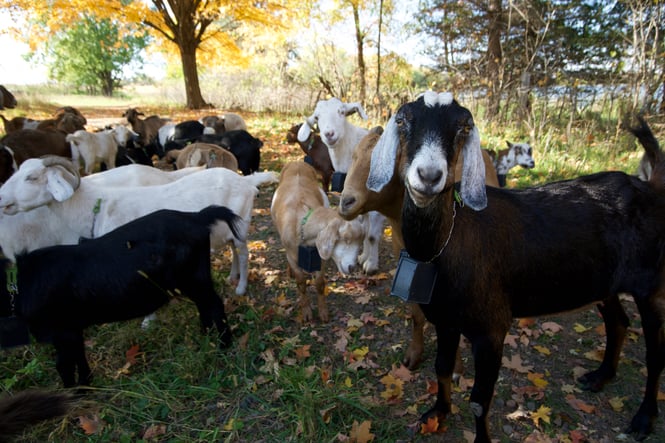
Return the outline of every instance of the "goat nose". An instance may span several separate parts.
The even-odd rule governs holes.
[[[419,167],[417,170],[419,178],[423,183],[428,184],[434,184],[438,183],[441,179],[443,174],[442,170],[440,168],[424,167]]]
[[[356,200],[356,198],[352,196],[348,197],[342,196],[341,202],[341,206],[342,210],[346,211],[355,204]]]

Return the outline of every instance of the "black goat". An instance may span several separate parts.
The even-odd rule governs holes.
[[[232,130],[227,131],[220,135],[214,134],[203,134],[195,141],[206,143],[216,144],[229,150],[236,158],[238,162],[238,166],[243,175],[248,175],[259,171],[260,159],[260,150],[264,143],[259,139],[254,137],[245,130]]]
[[[620,303],[619,293],[631,293],[641,315],[647,352],[647,381],[643,400],[627,431],[641,440],[651,433],[658,414],[657,399],[660,375],[665,365],[665,336],[663,332],[665,302],[665,162],[657,163],[649,183],[621,172],[605,172],[521,190],[485,187],[478,130],[469,111],[453,100],[452,95],[429,92],[405,105],[392,117],[374,150],[367,187],[378,192],[397,169],[407,190],[402,213],[402,230],[407,253],[425,269],[428,261],[437,274],[429,303],[421,298],[420,307],[437,332],[436,370],[438,382],[437,402],[420,420],[436,417],[441,421],[451,411],[451,376],[461,333],[471,341],[476,377],[469,401],[476,420],[476,443],[490,443],[488,414],[502,359],[503,342],[514,317],[529,317],[564,312],[595,304],[603,315],[607,336],[606,350],[601,366],[578,379],[585,389],[596,391],[614,377],[629,320]],[[463,155],[464,164],[458,200],[454,169]],[[403,163],[395,166],[398,149]]]
[[[56,367],[65,387],[76,386],[75,373],[78,368],[78,385],[89,385],[91,380],[91,372],[85,356],[83,330],[90,325],[121,321],[144,316],[164,305],[173,297],[180,294],[187,296],[196,304],[203,329],[208,330],[214,323],[218,331],[221,347],[230,344],[232,335],[227,323],[223,302],[214,289],[211,275],[210,252],[210,227],[219,220],[225,221],[237,237],[236,224],[240,219],[230,209],[220,206],[210,206],[198,212],[184,212],[172,210],[160,210],[132,221],[98,238],[85,241],[78,245],[56,246],[36,250],[16,257],[17,277],[17,291],[14,297],[15,316],[26,321],[32,333],[38,338],[49,337],[56,349]],[[6,287],[5,282],[0,281],[1,289]],[[0,280],[6,278],[3,272]]]

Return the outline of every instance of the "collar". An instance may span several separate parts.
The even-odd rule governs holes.
[[[300,238],[301,242],[304,242],[304,226],[307,222],[309,218],[312,214],[314,209],[310,208],[306,214],[301,221],[300,226]]]
[[[94,206],[92,210],[93,215],[93,219],[90,232],[90,238],[94,238],[94,230],[96,222],[97,216],[99,214],[102,200],[103,199],[99,198],[96,201]]]

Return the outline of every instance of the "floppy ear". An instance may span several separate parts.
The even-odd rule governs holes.
[[[366,182],[366,186],[370,191],[378,192],[390,181],[395,171],[396,155],[399,144],[399,138],[397,129],[397,125],[394,120],[393,115],[388,122],[383,132],[372,151],[369,174]]]
[[[338,238],[338,233],[341,222],[341,220],[334,219],[328,223],[324,229],[318,234],[315,243],[320,256],[324,260],[329,260],[332,256],[335,244]]]
[[[313,120],[313,116],[309,116],[301,126],[297,134],[297,138],[299,142],[303,142],[307,141],[311,133],[314,124]]]
[[[71,198],[76,188],[74,185],[77,181],[75,177],[73,177],[71,173],[61,166],[51,166],[47,168],[46,175],[47,181],[46,188],[56,201],[61,202]]]
[[[367,120],[368,118],[361,104],[357,102],[352,102],[354,103],[350,103],[344,104],[344,112],[346,116],[348,116],[356,112],[358,112],[358,113],[363,120]]]
[[[461,184],[461,196],[464,203],[476,211],[484,209],[487,205],[485,177],[485,167],[480,146],[479,133],[475,124],[469,132],[463,150],[463,166]]]

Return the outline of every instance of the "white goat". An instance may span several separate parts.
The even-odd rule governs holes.
[[[121,124],[111,129],[104,130],[99,132],[90,132],[83,130],[78,130],[73,133],[66,136],[66,140],[71,146],[73,159],[82,159],[84,163],[84,170],[85,174],[92,174],[97,162],[103,162],[109,170],[115,167],[118,146],[122,147],[126,147],[127,142],[131,136],[130,130]]]
[[[0,213],[0,247],[5,257],[14,262],[16,255],[22,252],[30,252],[36,249],[56,245],[77,244],[80,237],[79,233],[66,226],[57,218],[52,217],[51,212],[46,206],[40,206],[29,211],[8,215]],[[164,184],[174,181],[188,174],[202,170],[205,167],[196,167],[186,168],[176,171],[163,171],[153,167],[139,164],[132,164],[85,176],[81,180],[101,186],[144,186]]]
[[[92,180],[80,180],[77,173],[67,160],[53,156],[32,159],[20,168],[0,189],[0,208],[9,215],[42,207],[49,209],[49,222],[72,230],[79,237],[98,237],[129,221],[159,209],[174,209],[184,211],[197,211],[212,204],[226,206],[242,218],[239,230],[243,239],[247,236],[254,199],[258,191],[257,186],[278,181],[278,175],[273,172],[256,173],[249,176],[242,176],[225,168],[215,168],[199,171],[167,184],[154,186],[122,187],[98,185]],[[225,223],[218,223],[212,231],[211,247],[216,250],[227,244],[231,244],[233,251],[233,260],[230,278],[238,281],[236,294],[244,294],[247,286],[248,253],[246,240],[237,240]]]
[[[347,173],[352,163],[352,155],[359,142],[369,131],[364,128],[355,125],[348,121],[346,117],[357,112],[365,121],[367,117],[360,103],[345,103],[337,98],[326,99],[318,102],[312,115],[306,118],[304,123],[298,131],[298,141],[303,142],[308,139],[314,128],[318,125],[321,139],[328,148],[332,164],[335,172]],[[377,271],[379,267],[379,242],[382,236],[385,217],[376,211],[370,211],[368,215],[368,225],[363,246],[363,251],[359,258],[365,272],[369,274]]]

